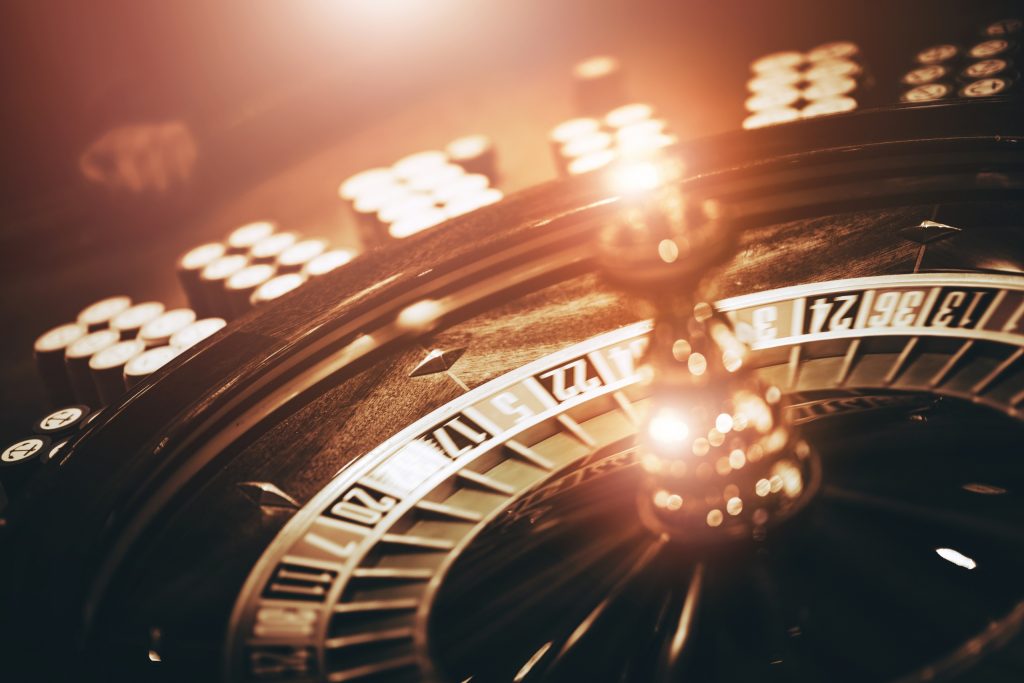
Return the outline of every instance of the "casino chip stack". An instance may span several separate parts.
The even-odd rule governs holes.
[[[88,334],[86,326],[78,323],[68,323],[51,329],[38,337],[34,345],[34,358],[38,373],[43,383],[52,406],[74,401],[74,393],[66,371],[64,358],[67,347]]]
[[[762,56],[751,63],[752,76],[748,82],[748,97],[744,105],[749,114],[742,123],[744,129],[754,129],[832,114],[849,112],[859,108],[858,98],[866,82],[865,71],[858,46],[851,41],[835,41],[820,45],[805,53],[797,51],[781,51]]]
[[[24,487],[27,482],[38,469],[49,450],[52,442],[50,437],[42,435],[34,435],[8,443],[3,444],[0,453],[0,484],[8,495],[13,496]]]
[[[956,98],[974,100],[1008,96],[1020,91],[1018,84],[1020,74],[1014,62],[1018,57],[1023,22],[1019,19],[1003,19],[986,25],[962,43],[968,47],[953,42],[936,44],[924,48],[916,53],[913,66],[901,76],[902,93],[900,97],[902,102],[912,104],[927,103]]]
[[[577,118],[563,121],[550,130],[549,140],[560,175],[579,175],[605,167],[618,158],[645,154],[674,144],[678,139],[669,132],[666,120],[656,117],[653,105],[638,102],[621,105],[603,113],[601,118]]]
[[[211,315],[209,304],[205,298],[200,280],[200,274],[205,267],[225,255],[227,251],[227,245],[217,242],[213,242],[200,245],[191,249],[179,258],[176,270],[179,281],[191,308],[202,316]]]
[[[89,361],[89,366],[100,405],[108,405],[113,403],[124,393],[125,387],[123,376],[124,368],[129,361],[146,350],[145,343],[139,339],[131,339],[116,343],[94,354]]]
[[[68,346],[65,353],[65,366],[68,378],[77,402],[92,407],[98,407],[102,405],[93,380],[89,365],[91,357],[107,348],[116,344],[120,341],[120,334],[114,329],[104,329],[91,333],[80,338]]]
[[[398,160],[388,168],[371,169],[355,174],[339,186],[339,196],[348,203],[364,242],[370,244],[381,243],[387,237],[399,239],[408,237],[433,227],[447,220],[501,200],[504,195],[490,184],[497,176],[496,157],[492,141],[484,135],[474,134],[455,139],[446,146],[445,151],[432,150],[415,153]],[[290,263],[282,263],[281,272],[296,270]],[[304,263],[299,272],[305,272]]]
[[[276,273],[275,266],[265,263],[260,263],[247,266],[234,273],[225,283],[225,290],[229,312],[232,317],[243,315],[252,307],[250,301],[252,293],[261,285],[274,277]]]
[[[600,55],[588,58],[574,65],[572,69],[573,91],[578,110],[583,114],[593,116],[607,111],[627,101],[625,86],[621,65],[618,59],[609,55]]]

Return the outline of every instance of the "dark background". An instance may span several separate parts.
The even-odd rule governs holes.
[[[4,331],[0,354],[0,438],[16,439],[46,407],[31,361],[32,340],[45,329],[69,320],[91,300],[117,293],[179,305],[185,302],[173,278],[173,260],[190,245],[217,238],[243,221],[269,216],[288,228],[329,237],[336,246],[359,246],[334,190],[346,175],[471,132],[485,132],[496,140],[506,193],[555,177],[544,134],[552,125],[573,115],[569,71],[573,62],[599,52],[618,55],[624,63],[631,95],[652,102],[683,140],[739,128],[749,60],[780,48],[805,50],[829,40],[852,39],[860,43],[869,67],[890,61],[904,63],[922,46],[956,39],[949,28],[1021,11],[1020,2],[716,2],[401,0],[261,2],[38,2],[27,0],[0,4],[4,151],[0,158],[0,285]],[[164,193],[111,190],[86,183],[77,172],[77,158],[90,141],[117,124],[179,119],[189,123],[199,145],[198,165],[188,186]]]

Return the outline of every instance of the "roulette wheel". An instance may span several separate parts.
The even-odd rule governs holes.
[[[41,680],[452,681],[1019,680],[1024,673],[1024,553],[1021,444],[1024,435],[1023,104],[1007,75],[1002,85],[936,80],[945,87],[924,91],[875,65],[873,79],[893,85],[888,101],[833,102],[865,88],[834,73],[812,84],[822,97],[785,94],[742,131],[668,147],[575,175],[532,187],[361,255],[241,315],[140,380],[100,412],[80,407],[56,454],[45,435],[3,452],[10,469],[40,453],[6,541],[19,550],[4,561],[10,672]],[[668,400],[695,402],[688,423],[658,421]],[[853,55],[843,44],[812,49],[816,68]],[[895,66],[926,80],[920,66],[952,60],[958,50]],[[1018,21],[986,23],[991,41],[1020,30]],[[602,101],[600,84],[586,83],[587,101]],[[1005,53],[990,44],[977,58]]]

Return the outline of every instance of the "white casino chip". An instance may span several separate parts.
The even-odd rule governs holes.
[[[857,103],[854,98],[846,96],[840,96],[821,99],[810,103],[800,110],[801,118],[812,118],[820,116],[843,113],[854,111],[857,107]]]
[[[1009,18],[1000,20],[993,22],[986,27],[984,33],[989,36],[1001,36],[1008,35],[1019,32],[1024,26],[1024,21],[1017,18]]]
[[[392,165],[391,170],[398,179],[406,181],[438,167],[443,166],[448,163],[448,157],[444,152],[437,150],[429,150],[410,154],[400,159]]]
[[[461,176],[444,185],[439,187],[434,190],[431,196],[434,201],[440,204],[446,203],[462,195],[475,193],[486,189],[490,184],[490,180],[486,175],[475,173]]]
[[[284,274],[277,276],[265,282],[256,289],[252,294],[250,300],[253,305],[258,305],[278,298],[298,288],[305,282],[305,278],[301,274],[295,273]]]
[[[994,57],[1005,52],[1009,49],[1010,45],[1009,41],[1002,39],[992,39],[978,44],[969,49],[968,53],[970,57],[978,59],[985,59]]]
[[[104,329],[89,334],[80,338],[68,346],[65,353],[68,359],[80,359],[87,358],[107,347],[119,341],[120,337],[117,331],[110,329]]]
[[[1009,86],[1009,82],[1001,78],[986,78],[974,82],[967,85],[960,89],[959,95],[966,98],[982,98],[996,96],[1004,92]]]
[[[744,119],[742,126],[745,130],[752,130],[795,121],[800,119],[800,112],[796,109],[792,107],[782,107],[784,108],[771,109],[757,112]]]
[[[1003,59],[994,58],[980,61],[974,63],[965,68],[962,72],[963,76],[973,79],[977,79],[991,77],[1003,72],[1009,67],[1009,63]]]
[[[452,162],[459,163],[475,159],[486,153],[492,146],[492,142],[488,136],[481,134],[470,134],[455,139],[448,143],[445,150]]]
[[[87,330],[83,325],[76,323],[68,323],[51,329],[38,337],[34,345],[34,350],[38,353],[44,353],[58,351],[65,348],[73,342],[87,334]]]
[[[810,82],[802,91],[804,99],[812,101],[846,95],[854,91],[857,85],[854,79],[846,77],[834,77]]]
[[[269,221],[256,221],[241,226],[233,230],[228,236],[226,240],[229,247],[236,250],[246,250],[250,248],[255,244],[271,235],[276,229],[276,225]]]
[[[377,218],[382,222],[388,224],[394,223],[406,217],[434,207],[435,202],[434,198],[439,191],[458,182],[458,178],[439,188],[430,195],[422,193],[411,193],[400,196],[397,200],[382,207],[377,213]]]
[[[158,341],[167,339],[178,331],[195,322],[197,314],[190,308],[179,308],[167,311],[144,325],[139,332],[139,339],[151,346]]]
[[[203,269],[201,276],[204,280],[224,280],[231,276],[232,274],[245,267],[248,262],[247,258],[240,254],[235,254],[222,257],[212,262]]]
[[[745,106],[748,111],[753,112],[757,112],[789,106],[799,100],[801,96],[800,90],[787,86],[783,86],[778,88],[770,90],[763,90],[752,96],[745,101]]]
[[[298,241],[298,236],[292,232],[281,232],[270,236],[253,245],[250,250],[250,255],[253,259],[262,260],[274,259],[279,255]]]
[[[140,340],[135,339],[118,342],[94,354],[89,361],[89,367],[93,370],[107,370],[121,366],[145,350],[145,344]]]
[[[338,191],[339,197],[345,200],[353,201],[363,194],[374,189],[395,184],[398,179],[390,169],[384,168],[371,168],[352,175],[340,184]]]
[[[131,299],[126,296],[116,296],[103,299],[88,306],[78,314],[77,322],[92,330],[107,323],[113,318],[131,306]]]
[[[784,86],[792,86],[801,82],[804,77],[803,73],[795,70],[788,69],[784,69],[757,76],[748,80],[747,84],[748,90],[754,93],[773,89]]]
[[[442,186],[465,174],[465,170],[461,165],[450,163],[433,167],[409,178],[408,182],[409,188],[415,192],[429,193]]]
[[[137,330],[164,313],[165,307],[163,303],[155,301],[151,301],[134,305],[113,318],[110,323],[111,328],[117,330],[122,331]]]
[[[580,175],[594,171],[609,165],[617,158],[616,152],[610,148],[586,154],[575,158],[568,164],[567,171],[570,175]],[[449,209],[454,212],[458,211],[461,209],[455,208]]]
[[[604,132],[598,132],[577,137],[572,139],[562,146],[561,151],[563,157],[571,159],[607,149],[611,147],[614,140],[611,134]]]
[[[390,225],[388,229],[390,236],[398,239],[405,238],[433,227],[445,221],[449,217],[443,210],[436,208],[427,208],[427,209],[411,214]]]
[[[948,61],[957,56],[959,52],[959,48],[951,44],[942,44],[923,49],[916,54],[916,61],[922,64],[935,64]]]
[[[618,128],[645,120],[649,119],[653,116],[654,110],[651,105],[644,103],[633,103],[618,107],[610,111],[605,115],[604,120],[607,125],[613,128]]]
[[[810,69],[803,74],[804,80],[811,81],[840,77],[853,77],[858,76],[861,72],[861,67],[857,62],[847,59],[832,59],[818,62]]]
[[[49,434],[62,432],[73,428],[82,421],[89,412],[88,407],[75,405],[64,407],[49,413],[38,421],[35,426],[35,431],[42,433]]]
[[[906,73],[901,80],[904,84],[915,86],[923,85],[934,82],[946,76],[950,72],[947,67],[940,64],[929,64],[914,69]]]
[[[751,63],[751,70],[759,74],[762,74],[781,69],[794,69],[800,67],[807,61],[807,57],[803,53],[795,51],[781,51],[762,56]]]
[[[226,246],[221,243],[206,243],[193,248],[184,254],[180,259],[180,267],[189,271],[196,271],[200,270],[210,263],[223,256],[226,252]]]
[[[817,46],[807,53],[807,58],[812,62],[819,62],[828,60],[847,59],[854,57],[859,53],[859,48],[856,43],[849,41],[834,41]]]
[[[5,464],[10,464],[22,462],[34,457],[45,447],[48,445],[48,440],[44,437],[32,437],[12,444],[0,452],[0,463]]]
[[[324,253],[311,260],[303,266],[302,274],[308,277],[316,277],[332,271],[350,262],[355,256],[354,252],[344,249],[336,249]]]
[[[560,146],[575,138],[595,133],[600,131],[601,125],[597,119],[591,118],[574,118],[562,122],[557,125],[551,130],[549,135],[551,140]]]
[[[128,384],[133,385],[143,378],[154,373],[172,360],[178,355],[179,351],[171,346],[162,346],[145,351],[131,359],[125,366],[124,375]]]
[[[326,251],[328,245],[326,241],[321,239],[308,239],[297,243],[284,250],[277,258],[278,265],[282,267],[298,267]]]
[[[904,93],[901,97],[901,101],[910,103],[934,101],[941,99],[949,95],[952,90],[950,86],[944,83],[931,83],[916,87]]]
[[[206,318],[197,321],[173,334],[170,339],[169,344],[172,348],[180,351],[192,347],[218,331],[225,327],[226,321],[222,318]]]

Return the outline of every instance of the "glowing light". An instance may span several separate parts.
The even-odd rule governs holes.
[[[766,479],[761,479],[756,482],[755,488],[755,492],[758,496],[763,497],[767,496],[771,491],[771,483]]]
[[[678,245],[672,239],[664,239],[659,242],[658,249],[659,257],[666,263],[673,263],[678,259],[679,253]]]
[[[707,370],[707,362],[705,357],[699,353],[692,353],[687,360],[687,365],[689,370],[693,375],[698,376],[702,375]]]
[[[724,520],[724,516],[720,509],[712,509],[707,514],[706,521],[709,527],[717,527],[721,525]]]
[[[689,428],[680,416],[667,409],[663,409],[655,415],[648,425],[648,433],[653,440],[662,445],[672,447],[678,446],[684,443],[689,434]]]
[[[677,494],[670,494],[667,498],[665,506],[668,510],[673,511],[679,510],[682,506],[683,501],[682,497]]]
[[[744,452],[739,449],[735,449],[729,453],[729,463],[733,469],[740,469],[746,464],[746,458]]]
[[[742,500],[738,497],[730,497],[726,504],[726,509],[729,514],[735,516],[742,512],[743,506]]]
[[[684,339],[678,339],[674,341],[672,349],[673,357],[680,362],[688,358],[692,351],[692,347],[688,341]]]
[[[662,174],[657,165],[648,161],[638,161],[622,164],[614,168],[610,175],[611,188],[619,194],[630,195],[650,191],[662,184]]]
[[[967,483],[962,486],[963,489],[969,492],[985,495],[1001,495],[1007,492],[1004,488],[992,485],[979,483]]]
[[[710,445],[709,440],[703,437],[696,438],[692,445],[692,452],[697,456],[704,456],[710,451]]]
[[[396,321],[399,327],[409,331],[418,332],[423,332],[431,329],[443,313],[443,305],[438,301],[430,299],[425,299],[410,305],[403,309],[398,315]]]
[[[715,424],[715,428],[721,433],[725,434],[731,431],[733,426],[733,417],[727,413],[721,413],[716,417]]]
[[[971,571],[977,567],[977,563],[971,558],[952,548],[936,548],[936,553],[941,557],[951,563]]]

